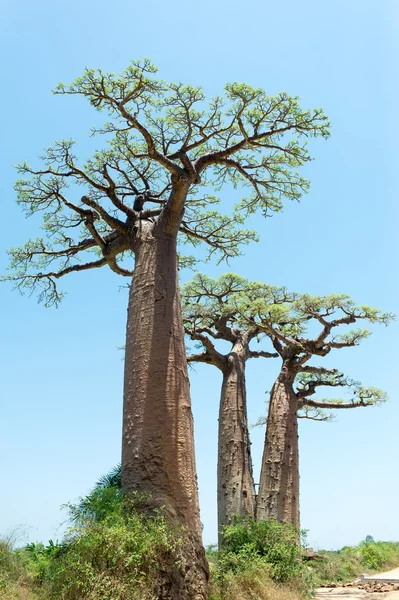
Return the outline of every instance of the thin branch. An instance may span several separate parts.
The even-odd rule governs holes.
[[[304,406],[299,410],[297,415],[298,419],[305,419],[317,421],[322,422],[331,422],[334,418],[332,413],[326,413],[321,409],[315,409],[310,407]],[[300,411],[304,411],[302,415]]]
[[[88,206],[95,209],[108,225],[117,230],[123,233],[128,233],[128,226],[124,223],[118,219],[112,216],[96,202],[91,198],[85,195],[86,196],[82,196],[81,201]]]
[[[127,217],[134,218],[136,217],[135,211],[123,203],[118,197],[116,193],[116,184],[110,176],[107,169],[106,165],[104,165],[103,170],[103,174],[105,178],[108,182],[109,186],[106,192],[108,197],[109,197],[115,207],[119,209],[127,215]]]
[[[144,125],[141,124],[136,117],[132,115],[125,109],[124,105],[127,101],[126,99],[118,104],[117,105],[123,117],[131,124],[133,128],[140,132],[146,143],[148,151],[150,157],[163,166],[172,174],[179,177],[184,176],[185,172],[175,163],[156,149],[154,141],[151,135]]]
[[[298,129],[298,124],[293,124],[288,126],[277,129],[273,129],[263,133],[255,134],[251,136],[247,136],[238,142],[222,150],[209,152],[196,160],[194,164],[196,171],[199,173],[211,164],[215,164],[222,159],[227,158],[242,149],[247,145],[257,141],[262,140],[275,135],[280,135],[293,129]]]

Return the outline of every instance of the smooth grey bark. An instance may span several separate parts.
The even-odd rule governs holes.
[[[167,233],[157,224],[143,220],[140,224],[140,231],[136,232],[132,244],[136,259],[129,300],[126,341],[122,453],[122,489],[129,493],[135,491],[149,493],[148,508],[164,507],[170,517],[188,527],[182,552],[181,566],[167,575],[168,579],[157,597],[178,600],[204,600],[207,596],[208,569],[201,537],[197,483],[195,461],[193,424],[185,350],[177,271],[176,235]]]
[[[290,369],[288,361],[284,361],[282,369],[271,391],[264,450],[262,461],[259,489],[257,498],[256,513],[257,520],[274,520],[291,523],[299,529],[300,524],[299,501],[299,460],[298,437],[298,423],[297,419],[298,403],[297,397],[293,389],[293,385],[296,373]]]
[[[245,367],[248,356],[248,346],[237,342],[226,358],[223,369],[223,379],[220,402],[219,415],[217,485],[219,546],[222,542],[222,528],[231,522],[234,515],[247,516],[254,516],[254,505],[255,495],[249,434],[248,426],[245,372]]]

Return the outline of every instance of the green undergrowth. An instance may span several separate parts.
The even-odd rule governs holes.
[[[211,578],[211,594],[208,600],[301,600],[303,596],[294,585],[284,584],[279,584],[272,580],[269,573],[264,564],[253,562],[244,569],[230,574],[223,585]]]
[[[0,600],[35,600],[36,598],[32,590],[33,585],[33,581],[28,572],[26,556],[23,550],[14,550],[12,541],[3,538],[0,542]]]
[[[113,486],[103,489],[97,489],[78,504],[68,506],[71,524],[62,543],[50,541],[46,546],[40,543],[32,543],[17,551],[3,544],[4,551],[1,555],[0,600],[153,600],[162,573],[179,566],[179,550],[184,530],[172,526],[160,512],[154,512],[150,517],[141,510],[142,498],[127,499],[118,487]],[[311,594],[312,586],[309,571],[302,562],[297,532],[292,527],[274,522],[260,524],[250,520],[240,520],[225,529],[223,550],[208,552],[211,565],[211,600],[299,600],[300,596]]]
[[[270,598],[288,599],[303,596],[312,596],[314,589],[313,576],[302,559],[302,551],[299,542],[299,533],[293,526],[274,521],[266,522],[257,522],[252,519],[238,519],[235,523],[226,527],[223,534],[223,548],[218,552],[211,549],[208,553],[211,570],[212,600],[239,600],[243,599],[266,600]]]
[[[323,558],[322,560],[312,561],[311,568],[317,583],[342,583],[352,581],[357,578],[361,574],[366,572],[370,574],[399,566],[399,542],[392,542],[374,541],[371,536],[367,536],[367,538],[356,546],[346,546],[339,550],[335,551],[319,551]]]
[[[97,488],[77,504],[69,506],[70,526],[62,542],[32,543],[15,550],[10,540],[0,540],[0,600],[154,600],[166,573],[180,567],[180,552],[184,541],[185,529],[172,525],[161,511],[146,512],[143,508],[148,498],[136,496],[129,498],[123,495],[119,486],[113,484]],[[321,583],[353,581],[360,573],[386,570],[399,565],[399,542],[376,542],[369,536],[357,546],[344,548],[334,552],[320,552],[322,559],[308,562],[304,561],[298,531],[289,525],[276,522],[256,522],[250,519],[239,519],[224,529],[222,549],[208,548],[211,575],[209,600],[299,600],[313,595],[315,587]]]
[[[164,573],[179,566],[179,551],[184,531],[172,526],[161,512],[154,511],[150,516],[141,510],[142,497],[126,498],[118,488],[112,487],[107,489],[98,489],[77,505],[69,505],[71,525],[62,543],[51,542],[46,546],[40,543],[27,545],[24,549],[8,553],[8,562],[4,570],[10,583],[0,598],[8,600],[18,598],[30,600],[147,600],[155,598],[154,592]],[[17,596],[24,582],[31,595]],[[18,573],[19,583],[13,587],[11,583],[14,573]]]

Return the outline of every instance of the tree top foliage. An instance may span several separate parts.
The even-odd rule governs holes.
[[[248,342],[255,337],[267,336],[271,341],[277,354],[293,373],[293,386],[299,402],[298,406],[307,417],[317,420],[326,420],[330,417],[322,411],[326,408],[346,408],[376,404],[386,401],[386,394],[377,388],[367,388],[336,370],[307,364],[313,356],[326,356],[332,350],[355,346],[370,335],[370,331],[364,328],[341,331],[346,327],[361,321],[387,325],[393,320],[394,315],[366,305],[357,305],[348,294],[334,294],[319,296],[289,292],[286,288],[251,281],[230,272],[218,278],[212,278],[199,273],[182,288],[183,319],[186,332],[192,339],[200,342],[205,349],[204,353],[188,356],[189,361],[210,362],[217,365],[218,354],[215,350],[214,341],[220,338],[234,343],[238,334]],[[322,386],[344,388],[353,396],[348,403],[338,399],[324,398],[317,401],[311,398]],[[248,356],[274,356],[268,352],[249,352]]]
[[[183,324],[187,335],[193,340],[199,342],[199,346],[204,347],[206,352],[187,355],[188,362],[206,362],[223,369],[226,364],[225,357],[215,348],[215,341],[222,339],[227,341],[234,345],[237,342],[247,347],[246,352],[247,358],[268,358],[277,357],[278,353],[272,353],[261,350],[249,350],[249,344],[255,337],[259,338],[266,335],[254,322],[252,326],[246,323],[242,324],[242,318],[236,307],[238,303],[246,304],[250,312],[250,305],[258,299],[258,285],[248,281],[245,277],[229,273],[225,274],[216,279],[197,273],[192,281],[182,287],[181,293]]]
[[[337,369],[330,369],[319,366],[306,366],[303,371],[298,372],[293,382],[293,388],[297,401],[297,413],[299,418],[317,421],[334,421],[334,410],[373,406],[385,403],[388,399],[386,392],[373,386],[367,387],[345,375]],[[312,398],[320,387],[339,388],[345,393],[346,397],[330,397]],[[267,418],[263,416],[256,421],[255,426],[261,426],[266,424]]]
[[[249,305],[257,299],[257,287],[243,277],[230,273],[225,274],[217,278],[213,278],[198,272],[192,280],[182,287],[181,292],[183,319],[187,333],[207,333],[210,337],[230,340],[232,335],[232,329],[238,328],[241,321],[241,316],[237,309],[237,303],[245,303]]]
[[[258,297],[251,305],[251,314],[248,313],[248,308],[242,300],[237,298],[236,309],[243,324],[256,325],[269,336],[277,352],[284,358],[300,357],[307,360],[314,355],[324,356],[333,350],[357,345],[371,334],[368,329],[362,328],[336,333],[338,327],[341,332],[343,327],[365,321],[371,324],[382,324],[387,325],[394,319],[394,315],[366,305],[357,305],[348,294],[332,294],[321,296],[314,296],[289,292],[284,288],[274,288],[260,284]]]
[[[307,353],[325,356],[331,349],[356,345],[371,333],[366,329],[357,329],[335,335],[336,327],[354,324],[360,320],[372,323],[381,323],[386,325],[394,318],[393,314],[365,305],[357,305],[348,294],[333,294],[322,296],[314,296],[290,292],[286,288],[253,281],[232,273],[227,273],[216,279],[199,273],[182,288],[182,304],[185,323],[194,331],[200,329],[215,338],[223,336],[224,326],[245,331],[254,331],[255,335],[263,333],[269,336],[279,354],[299,355]],[[309,332],[314,330],[316,325],[316,335],[308,337]]]
[[[16,183],[18,202],[28,217],[39,212],[43,217],[43,235],[9,251],[11,262],[9,279],[22,291],[36,292],[46,305],[58,304],[63,295],[56,286],[59,278],[72,272],[107,266],[120,275],[131,276],[129,260],[132,254],[131,233],[140,221],[146,220],[179,236],[181,244],[206,244],[209,256],[216,254],[220,260],[238,256],[241,245],[257,238],[256,233],[241,227],[248,215],[258,210],[266,216],[282,209],[284,198],[297,200],[308,190],[309,182],[298,174],[297,169],[311,159],[307,146],[308,137],[329,137],[329,121],[321,109],[302,110],[298,99],[283,92],[269,97],[264,90],[240,83],[227,83],[223,95],[207,99],[202,88],[157,80],[155,68],[148,59],[133,62],[120,74],[88,69],[70,85],[58,84],[54,94],[83,96],[94,107],[108,115],[109,121],[92,131],[92,135],[102,137],[104,147],[83,161],[78,158],[73,140],[60,140],[45,150],[41,167],[35,168],[26,163],[19,164],[18,170],[22,177]],[[249,190],[228,216],[218,210],[219,198],[215,196],[226,184]]]

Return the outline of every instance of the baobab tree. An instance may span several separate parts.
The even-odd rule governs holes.
[[[184,566],[172,580],[170,596],[176,599],[206,597],[207,568],[201,538],[193,438],[193,428],[177,273],[177,243],[205,244],[211,254],[224,258],[238,255],[240,244],[256,238],[256,234],[239,227],[248,215],[257,211],[267,215],[282,208],[284,198],[296,200],[308,189],[308,182],[297,174],[297,169],[311,159],[305,141],[310,137],[329,137],[328,120],[321,109],[303,110],[297,98],[281,93],[273,96],[244,84],[227,84],[224,94],[207,100],[201,88],[156,80],[154,66],[147,60],[133,63],[119,75],[88,68],[72,85],[59,84],[55,94],[81,96],[98,110],[107,113],[110,120],[91,133],[102,137],[104,147],[82,162],[75,154],[72,140],[61,141],[46,150],[41,167],[35,168],[24,162],[18,169],[22,177],[16,184],[19,204],[28,215],[43,214],[44,235],[10,251],[11,273],[7,278],[21,291],[35,292],[47,306],[59,303],[63,296],[57,284],[65,275],[105,266],[120,275],[131,279],[126,340],[122,453],[122,488],[127,492],[134,490],[151,494],[149,508],[163,506],[169,515],[187,527]],[[216,210],[218,199],[208,192],[221,189],[225,184],[250,189],[229,217]]]
[[[339,370],[307,364],[314,357],[325,357],[333,350],[356,346],[371,334],[367,329],[357,329],[337,334],[337,329],[361,321],[388,324],[394,315],[363,305],[356,305],[348,295],[313,296],[288,293],[284,288],[270,288],[260,285],[258,301],[253,305],[254,313],[250,318],[242,305],[236,307],[248,327],[256,325],[268,335],[282,360],[279,374],[271,390],[267,422],[267,426],[256,507],[256,520],[276,520],[293,523],[298,529],[300,523],[299,492],[298,415],[323,420],[329,417],[327,411],[370,406],[384,402],[386,398],[385,392],[373,387],[367,388],[345,376]],[[351,395],[349,400],[330,398],[315,399],[314,395],[320,387],[345,388]]]
[[[203,363],[215,366],[222,372],[222,382],[219,409],[217,479],[217,494],[219,547],[223,541],[223,527],[231,523],[234,515],[255,517],[255,491],[248,426],[245,370],[247,361],[252,358],[276,358],[279,354],[251,348],[251,342],[265,335],[256,324],[247,326],[238,323],[235,307],[231,302],[232,297],[247,306],[248,314],[252,314],[251,305],[257,297],[257,288],[244,278],[234,274],[227,274],[216,279],[199,274],[182,288],[182,304],[183,322],[186,334],[201,346],[201,352],[187,354],[188,363]],[[229,349],[226,353],[216,347],[221,339],[231,344]]]

